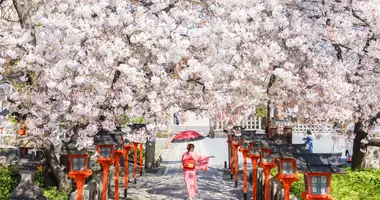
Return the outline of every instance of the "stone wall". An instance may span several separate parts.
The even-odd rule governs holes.
[[[363,158],[362,165],[361,167],[366,168],[371,168],[380,169],[380,147],[372,146],[367,146],[367,151],[364,156]]]

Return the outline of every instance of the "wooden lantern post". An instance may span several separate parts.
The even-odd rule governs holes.
[[[139,143],[140,149],[140,154],[139,152],[140,160],[140,176],[142,176],[143,172],[143,143]]]
[[[137,182],[136,178],[137,176],[137,155],[138,143],[134,142],[132,142],[132,146],[134,151],[134,175],[133,173],[134,180],[134,184],[138,183]]]
[[[234,161],[233,158],[234,160],[233,148],[231,142],[232,144],[232,140],[233,136],[232,134],[228,134],[228,138],[227,142],[228,144],[228,148],[229,164],[229,169],[231,177],[232,180],[233,178],[233,165],[234,167],[233,163]]]
[[[257,188],[257,162],[260,158],[260,154],[259,150],[255,147],[255,143],[252,141],[251,141],[249,149],[248,157],[251,159],[252,165],[252,200],[256,200]]]
[[[287,157],[289,158],[280,158],[276,159],[278,171],[278,173],[275,177],[283,184],[284,188],[284,200],[289,200],[290,198],[290,190],[292,183],[298,181],[298,177],[296,173],[297,172],[296,167],[296,160],[293,158]]]
[[[125,150],[123,148],[122,150],[121,144],[119,148],[118,148],[114,151],[115,163],[115,190],[114,199],[117,200],[119,199],[118,195],[119,191],[119,172],[120,162],[120,158],[125,154]]]
[[[243,176],[244,186],[243,184],[244,188],[244,200],[247,200],[247,160],[248,148],[249,144],[243,141],[242,140],[242,144],[240,150],[243,155],[243,164],[244,162],[243,169]]]
[[[235,166],[234,165],[235,179],[235,187],[237,187],[238,183],[238,175],[239,171],[238,160],[238,149],[240,145],[239,140],[240,139],[236,136],[234,136],[234,139],[231,144],[232,144],[232,145],[234,152],[234,160],[233,158],[234,162]]]
[[[99,154],[98,163],[102,165],[103,171],[103,176],[102,195],[102,200],[107,200],[107,189],[108,173],[110,165],[114,163],[114,159],[113,157],[114,151],[114,146],[112,145],[97,145],[97,151]]]
[[[69,178],[73,178],[76,182],[77,186],[77,200],[82,200],[83,198],[83,189],[84,183],[86,178],[92,174],[92,171],[89,169],[87,169],[88,163],[88,155],[86,154],[71,154],[69,155],[70,163],[70,170],[68,176]]]
[[[264,147],[261,149],[261,153],[259,166],[264,169],[265,181],[265,200],[270,200],[269,186],[270,182],[269,183],[270,171],[271,169],[276,167],[276,165],[273,160],[271,156],[271,152],[269,147]]]
[[[124,197],[126,200],[127,196],[128,183],[129,169],[129,152],[132,146],[129,141],[125,141],[124,146],[125,153],[124,156]]]

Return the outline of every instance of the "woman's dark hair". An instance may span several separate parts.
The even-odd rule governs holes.
[[[310,130],[307,130],[307,134],[310,135],[312,134]]]
[[[190,150],[195,148],[194,144],[191,143],[187,145],[187,149],[189,153],[190,151]]]

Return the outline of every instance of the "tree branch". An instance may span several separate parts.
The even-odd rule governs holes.
[[[334,44],[336,43],[332,44],[337,52],[337,56],[338,60],[342,60],[340,61],[344,60],[342,58],[342,51],[339,44]]]
[[[121,74],[122,73],[118,70],[116,70],[112,81],[111,88],[113,89],[114,88],[114,84],[116,83],[119,78]]]
[[[380,147],[380,140],[376,139],[372,139],[374,140],[369,140],[367,144],[365,145],[368,146],[375,146]]]
[[[363,19],[358,15],[357,14],[352,8],[351,12],[352,11],[353,16],[363,22],[366,26],[370,27],[370,25]]]
[[[374,125],[376,121],[376,120],[380,118],[380,112],[378,112],[375,116],[371,118],[370,123],[370,125]]]
[[[267,94],[269,94],[269,91],[271,87],[272,87],[276,80],[276,76],[273,74],[272,74],[269,81],[267,88]],[[279,66],[274,66],[273,70],[276,70],[274,69],[279,68]]]

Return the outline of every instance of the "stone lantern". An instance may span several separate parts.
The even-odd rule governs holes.
[[[331,200],[333,199],[330,193],[330,189],[332,174],[342,174],[346,173],[344,169],[344,163],[339,159],[341,156],[341,152],[336,154],[294,154],[296,161],[297,168],[299,172],[304,174],[304,178],[305,190],[301,195],[305,200],[323,200],[321,199]]]
[[[69,156],[70,168],[69,175],[68,173],[69,178],[71,178],[75,179],[77,186],[77,200],[82,200],[84,183],[86,178],[92,174],[92,172],[88,167],[88,160],[89,156],[86,154],[70,154]]]
[[[259,166],[264,169],[265,181],[265,200],[270,200],[269,187],[270,181],[269,183],[270,171],[271,169],[276,167],[274,160],[271,155],[271,152],[269,144],[267,141],[262,141],[262,147],[260,155],[260,161]]]
[[[99,154],[98,163],[100,163],[102,165],[103,169],[103,177],[102,196],[102,200],[106,200],[107,198],[107,187],[108,173],[110,165],[114,163],[114,146],[112,145],[97,145],[97,150]]]
[[[43,193],[39,187],[35,184],[34,179],[34,175],[37,171],[37,167],[43,165],[46,161],[41,154],[35,151],[30,153],[32,154],[27,154],[23,155],[19,154],[19,159],[14,158],[10,160],[10,164],[18,167],[20,171],[21,179],[19,183],[16,188],[12,192],[9,197],[10,200],[26,200],[30,199],[37,200],[47,200],[43,195]],[[33,142],[28,138],[23,137],[21,138],[17,138],[14,145],[25,147],[36,150],[35,148],[37,144]],[[16,151],[12,151],[15,153],[16,155]]]

